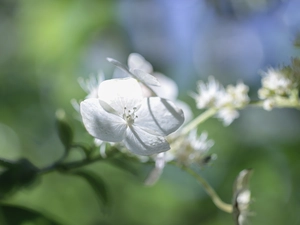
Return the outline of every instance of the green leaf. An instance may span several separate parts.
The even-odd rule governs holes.
[[[71,173],[78,176],[79,176],[86,180],[91,186],[98,197],[98,198],[104,206],[108,206],[109,200],[107,188],[105,183],[101,177],[99,177],[99,175],[91,171],[83,170],[79,170]]]
[[[25,223],[32,222],[32,224],[37,225],[62,225],[64,224],[58,222],[54,219],[44,215],[41,213],[32,209],[27,208],[23,206],[18,206],[14,205],[2,204],[4,205],[0,205],[0,210],[2,218],[0,219],[1,225],[21,225]]]
[[[30,185],[35,181],[38,175],[39,169],[32,164],[31,162],[26,159],[21,159],[17,161],[12,163],[9,168],[6,169],[0,176],[0,198],[2,198],[12,193],[20,188],[29,186]]]

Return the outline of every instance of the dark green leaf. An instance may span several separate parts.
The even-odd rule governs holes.
[[[27,208],[23,206],[18,206],[5,204],[0,206],[0,209],[2,217],[1,225],[21,225],[28,222],[32,222],[32,224],[39,225],[61,225],[63,224],[58,222],[54,219],[44,215],[39,212],[32,209]]]
[[[30,162],[26,159],[20,159],[19,161],[15,162],[6,170],[0,175],[0,198],[2,198],[6,195],[11,194],[20,188],[29,186],[30,185],[36,180],[39,170],[38,168],[37,168]]]
[[[109,200],[107,188],[105,183],[101,177],[95,173],[91,171],[84,170],[80,170],[72,173],[72,174],[79,176],[85,179],[91,186],[97,195],[99,200],[101,200],[102,204],[105,206],[107,206],[109,202]]]
[[[0,159],[0,166],[7,168],[10,168],[14,166],[14,162],[13,161],[1,158]]]

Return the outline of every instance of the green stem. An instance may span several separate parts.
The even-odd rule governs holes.
[[[298,100],[294,100],[292,101],[289,99],[281,97],[276,97],[278,98],[275,98],[274,108],[293,108],[300,109],[300,102]],[[264,101],[252,101],[247,105],[250,106],[254,106],[263,107],[263,105]]]
[[[87,165],[89,165],[95,162],[100,161],[104,159],[101,155],[98,155],[92,158],[86,158],[82,160],[73,162],[65,163],[63,163],[60,161],[40,170],[39,173],[40,175],[45,174],[56,171],[68,171],[73,169],[77,169]],[[107,157],[113,157],[121,153],[115,147],[111,147],[111,148],[107,150]]]
[[[222,201],[215,191],[205,179],[200,176],[200,175],[190,168],[185,166],[183,166],[182,169],[184,170],[194,177],[203,187],[208,195],[209,195],[216,206],[223,211],[228,213],[232,213],[233,212],[233,208],[231,204],[228,204]]]
[[[61,164],[55,164],[40,170],[39,174],[45,174],[59,170],[65,171],[69,171],[70,170],[79,168],[84,166],[89,165],[95,162],[102,160],[103,159],[100,155],[92,159],[84,159],[84,160],[67,163]]]
[[[197,126],[205,121],[214,115],[217,111],[217,109],[213,108],[211,108],[202,113],[196,118],[193,120],[183,128],[180,134],[181,137],[181,135],[183,136],[187,134],[192,130],[197,127]]]

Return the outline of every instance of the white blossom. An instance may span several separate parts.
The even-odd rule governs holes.
[[[96,77],[94,74],[92,74],[86,79],[79,77],[78,80],[77,80],[82,89],[87,93],[87,96],[85,98],[85,99],[92,98],[97,98],[98,96],[98,89],[100,85],[101,82],[105,80],[105,77],[103,72],[101,71],[99,72],[98,73]],[[75,99],[71,99],[71,103],[74,109],[78,112],[80,112],[80,108],[78,100]]]
[[[140,86],[136,80],[131,78],[115,79],[103,81],[99,87],[98,94],[98,98],[89,98],[80,103],[80,110],[83,122],[88,132],[97,139],[108,142],[121,142],[132,152],[139,155],[149,155],[169,150],[170,146],[164,137],[177,130],[182,125],[184,118],[182,110],[176,107],[171,101],[157,97],[143,98]]]
[[[275,105],[276,103],[275,99],[273,98],[269,98],[265,100],[264,100],[263,104],[263,108],[267,111],[271,111]]]
[[[271,68],[266,72],[262,72],[262,77],[263,75],[262,82],[262,88],[258,90],[259,97],[260,99],[264,99],[277,95],[281,96],[289,94],[292,88],[294,88],[294,85],[291,79],[287,77],[284,73],[279,70],[276,70],[272,68]]]
[[[239,82],[238,82],[236,86],[230,85],[227,86],[226,91],[225,93],[219,95],[219,97],[216,102],[216,107],[219,108],[216,117],[223,121],[224,126],[227,126],[231,124],[235,119],[239,117],[239,113],[236,109],[242,108],[243,106],[247,105],[250,100],[248,96],[249,87],[244,84],[245,83]]]
[[[208,79],[208,84],[201,81],[198,84],[198,94],[193,94],[192,96],[196,101],[197,106],[199,109],[208,108],[214,108],[218,109],[216,117],[223,121],[224,126],[230,125],[235,119],[239,117],[239,112],[236,110],[242,108],[249,103],[250,99],[249,100],[248,94],[249,88],[243,82],[238,82],[236,86],[230,85],[227,86],[226,89],[217,81],[211,76]]]
[[[261,100],[263,100],[263,108],[268,111],[272,110],[280,100],[284,99],[292,101],[296,98],[298,98],[298,88],[297,90],[298,83],[295,79],[291,74],[291,72],[286,69],[280,70],[271,68],[266,72],[262,72],[262,87],[258,91],[258,95]]]
[[[197,134],[197,130],[195,129],[188,134],[187,138],[183,139],[179,146],[172,146],[171,144],[172,150],[167,152],[166,153],[165,160],[168,161],[166,162],[175,160],[182,164],[187,165],[194,163],[202,164],[203,160],[206,156],[210,148],[214,145],[214,141],[208,139],[208,134],[207,132],[203,132],[199,137]],[[176,145],[176,140],[174,142]]]
[[[275,106],[284,100],[285,101],[289,101],[293,102],[298,101],[298,88],[299,82],[297,79],[297,67],[291,70],[286,67],[280,70],[271,68],[266,72],[262,72],[262,87],[258,91],[258,97],[263,100],[263,108],[268,111],[272,110]]]
[[[222,121],[224,126],[229,126],[233,121],[239,117],[239,112],[233,108],[231,107],[226,107],[222,108],[217,112],[216,117]]]
[[[227,86],[226,90],[227,94],[231,97],[231,103],[229,103],[235,107],[235,108],[239,108],[244,106],[249,103],[250,100],[248,95],[249,87],[242,82],[238,82],[236,86],[230,85]]]
[[[156,78],[152,75],[151,74],[153,71],[152,65],[147,61],[146,61],[144,57],[137,53],[131,53],[128,58],[128,67],[116,60],[111,58],[107,58],[108,61],[114,65],[127,73],[132,77],[143,83],[147,86],[160,86],[160,84]]]
[[[97,98],[98,96],[98,89],[102,81],[103,82],[105,79],[105,77],[102,71],[100,71],[96,76],[92,74],[90,75],[88,79],[84,79],[81,77],[78,78],[78,82],[82,89],[88,94],[85,98]]]
[[[216,106],[216,103],[220,97],[221,96],[225,94],[225,90],[224,88],[213,76],[209,76],[208,79],[208,83],[202,82],[204,81],[199,81],[198,84],[197,88],[198,90],[198,94],[193,94],[192,97],[194,97],[196,101],[197,107],[197,108],[201,109],[205,108],[214,107]]]

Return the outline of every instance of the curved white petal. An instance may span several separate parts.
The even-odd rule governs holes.
[[[166,151],[170,149],[170,147],[168,143],[164,137],[158,135],[154,135],[149,133],[142,129],[136,126],[129,126],[127,130],[126,131],[126,135],[124,140],[123,141],[127,149],[138,155],[150,155]]]
[[[141,88],[137,81],[135,79],[131,78],[124,78],[122,79],[115,79],[107,80],[102,82],[99,87],[98,94],[99,99],[107,103],[114,109],[118,112],[119,115],[122,115],[124,111],[124,107],[130,108],[136,107],[138,108],[141,102],[143,97]]]
[[[190,107],[187,103],[184,102],[179,100],[175,100],[175,102],[176,106],[177,106],[183,110],[184,114],[184,115],[185,120],[184,123],[190,122],[188,121],[192,120],[193,116],[193,113]]]
[[[169,77],[168,77],[161,73],[155,72],[154,71],[153,76],[157,79],[161,86],[159,87],[155,86],[151,87],[152,89],[159,97],[171,100],[176,100],[178,95],[178,87],[175,81]]]
[[[141,55],[137,53],[131,53],[128,58],[128,66],[130,70],[137,69],[139,69],[146,72],[147,73],[151,73],[153,72],[153,68],[151,64]]]
[[[156,133],[160,135],[165,136],[175,131],[183,124],[184,120],[184,115],[182,110],[174,105],[171,101],[157,97],[152,97],[146,98],[142,101],[141,107],[137,110],[136,115],[138,116],[135,120],[134,124],[139,127],[151,130]]]
[[[144,183],[145,183],[145,185],[151,186],[155,184],[157,182],[161,175],[165,166],[166,162],[165,158],[166,154],[166,152],[162,152],[162,153],[157,154],[155,161],[155,167],[150,173],[146,179]]]
[[[126,72],[130,73],[128,68],[126,67],[128,66],[123,65],[123,64],[116,60],[111,58],[107,58],[107,61],[111,63],[115,66],[125,71]]]
[[[138,69],[130,69],[130,71],[133,77],[134,77],[141,82],[147,85],[154,86],[161,86],[158,80],[152,75],[142,70]]]
[[[94,98],[90,98],[83,101],[80,105],[80,112],[82,116],[82,120],[85,127],[89,133],[92,136],[103,141],[110,142],[120,142],[124,139],[125,133],[127,126],[126,122],[120,117],[108,112],[101,107],[99,100]]]

